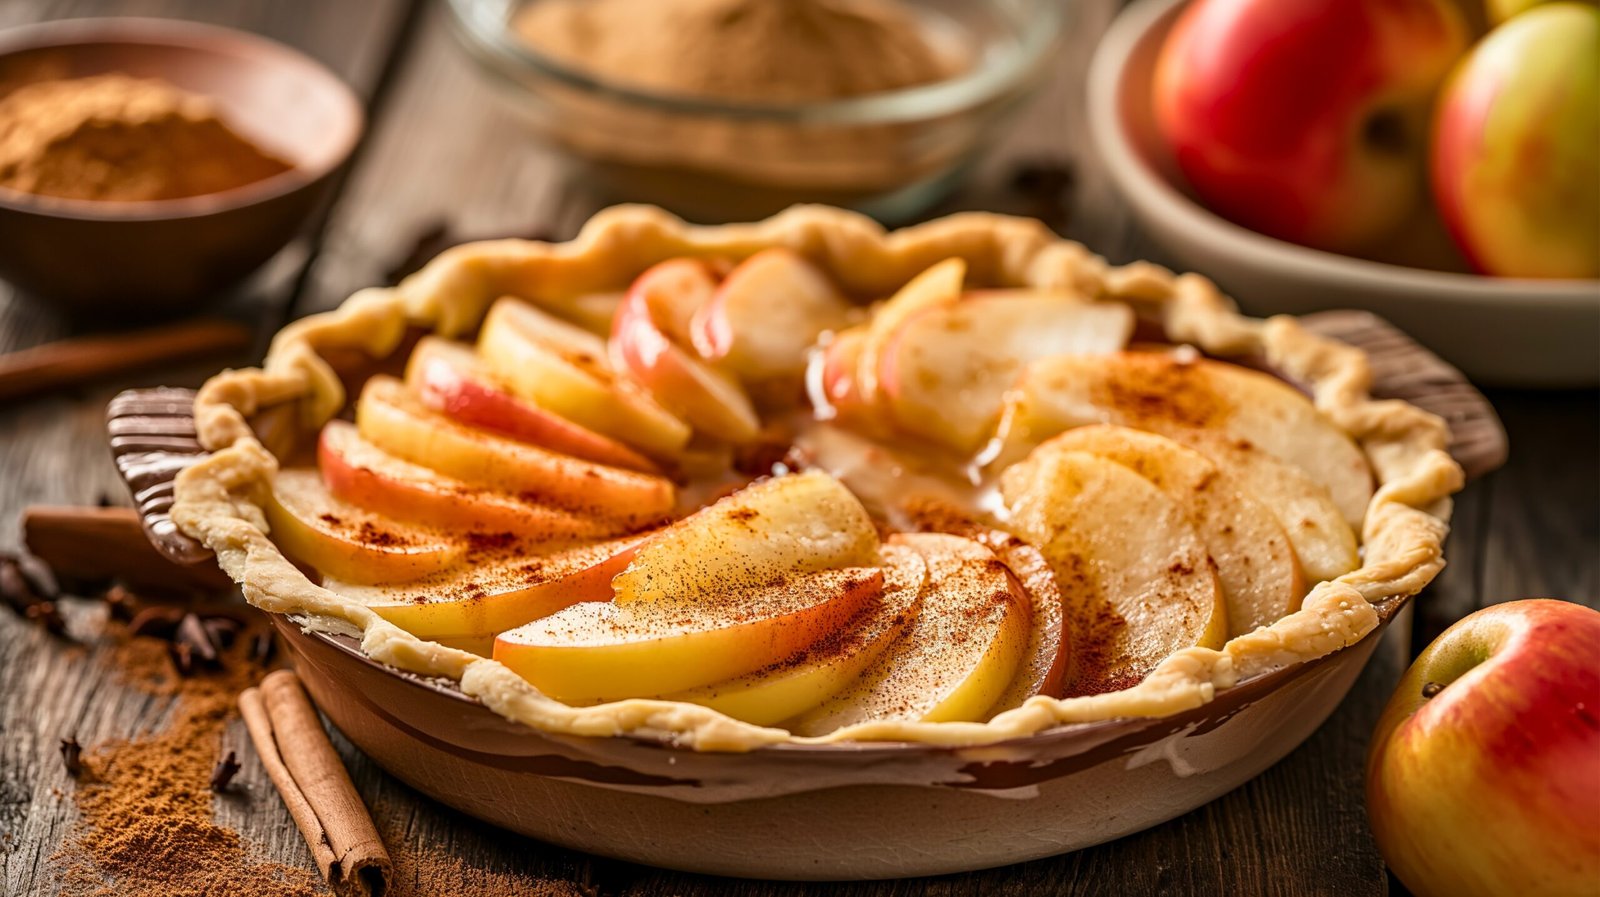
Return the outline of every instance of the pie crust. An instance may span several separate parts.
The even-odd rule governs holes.
[[[1449,431],[1441,419],[1404,402],[1369,398],[1370,372],[1363,352],[1309,332],[1291,317],[1247,318],[1209,280],[1194,274],[1176,275],[1148,262],[1116,267],[1031,220],[971,212],[888,233],[864,216],[826,207],[800,206],[753,225],[693,226],[652,207],[621,206],[597,214],[573,242],[561,244],[508,240],[475,243],[448,250],[397,287],[360,290],[334,311],[295,321],[275,336],[262,368],[221,372],[206,383],[194,401],[198,438],[214,454],[179,475],[172,517],[184,531],[212,549],[250,603],[266,611],[292,615],[308,628],[359,634],[365,655],[402,670],[459,681],[460,689],[506,718],[547,732],[572,735],[646,737],[703,750],[742,751],[782,742],[904,741],[952,745],[992,744],[1065,724],[1125,717],[1159,717],[1201,705],[1242,680],[1326,655],[1358,642],[1378,625],[1377,603],[1417,593],[1440,571],[1452,495],[1463,483],[1462,470],[1445,450]],[[1159,321],[1171,342],[1192,344],[1211,356],[1254,359],[1308,389],[1318,410],[1354,438],[1367,456],[1378,484],[1361,527],[1363,566],[1311,589],[1299,611],[1228,642],[1222,649],[1186,648],[1164,660],[1144,682],[1122,691],[1064,699],[1037,696],[985,723],[870,722],[809,739],[744,723],[697,705],[649,698],[576,708],[547,697],[496,661],[415,637],[361,604],[313,584],[269,539],[261,503],[279,463],[262,441],[274,442],[273,427],[309,435],[343,409],[347,393],[328,357],[386,357],[399,349],[411,327],[456,337],[473,331],[493,301],[506,294],[556,306],[585,294],[619,289],[647,266],[682,254],[744,257],[771,246],[786,246],[810,258],[853,295],[886,295],[922,270],[952,255],[967,260],[973,281],[995,286],[1066,289],[1097,301],[1124,301],[1147,320]]]

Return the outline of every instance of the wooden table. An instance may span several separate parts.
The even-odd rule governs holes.
[[[1543,393],[1492,391],[1514,446],[1508,467],[1465,490],[1456,506],[1448,569],[1418,601],[1415,627],[1396,626],[1342,707],[1305,745],[1261,777],[1212,804],[1147,832],[1080,853],[981,873],[827,888],[844,894],[1380,894],[1393,888],[1367,828],[1361,797],[1362,759],[1374,720],[1409,656],[1451,621],[1479,606],[1530,595],[1557,596],[1594,604],[1600,592],[1600,414],[1596,392]],[[519,128],[452,44],[441,5],[411,0],[256,2],[250,0],[62,0],[0,5],[0,28],[36,19],[117,13],[195,18],[254,30],[303,49],[333,67],[368,100],[370,132],[326,216],[230,302],[228,313],[258,325],[261,341],[286,319],[333,306],[358,287],[380,283],[421,233],[444,221],[461,235],[571,234],[600,202]],[[103,647],[69,647],[8,614],[0,617],[0,894],[52,894],[50,860],[74,816],[56,740],[73,731],[86,743],[135,733],[162,718],[163,705],[110,683]],[[1116,0],[1078,0],[1073,34],[1047,89],[967,190],[942,209],[977,208],[1043,213],[1062,232],[1116,261],[1162,256],[1144,241],[1103,177],[1083,138],[1082,82],[1088,51],[1115,11]],[[101,495],[124,501],[100,433],[103,404],[117,389],[132,385],[196,385],[217,363],[249,363],[238,357],[0,407],[0,549],[18,543],[17,510],[33,502],[94,503]],[[445,844],[472,865],[586,883],[604,894],[800,894],[816,886],[730,881],[660,871],[573,853],[508,835],[438,806],[397,782],[336,736],[362,795],[396,825],[394,837]],[[305,866],[310,856],[252,755],[244,750],[243,800],[221,802],[218,816],[272,858]],[[0,287],[0,350],[32,345],[71,332],[68,324]],[[1008,188],[1008,173],[1024,159],[1069,161],[1077,175],[1068,206],[1057,210]],[[71,607],[74,631],[93,632],[93,609]]]

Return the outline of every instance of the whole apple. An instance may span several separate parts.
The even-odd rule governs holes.
[[[1417,895],[1515,895],[1519,897],[1590,894],[1600,885],[1600,612],[1572,603],[1539,598],[1486,607],[1454,624],[1421,654],[1402,679],[1377,726],[1367,766],[1367,801],[1370,820],[1382,854],[1401,881]]]
[[[1334,251],[1358,251],[1399,226],[1425,198],[1425,164],[1429,117],[1438,86],[1467,46],[1468,29],[1454,0],[1197,0],[1184,10],[1165,42],[1156,68],[1153,99],[1157,124],[1185,178],[1205,205],[1231,220],[1270,236]]]
[[[1461,64],[1444,87],[1434,128],[1432,182],[1441,215],[1462,252],[1479,271],[1505,277],[1600,278],[1600,7],[1564,1],[1536,6],[1492,31]]]

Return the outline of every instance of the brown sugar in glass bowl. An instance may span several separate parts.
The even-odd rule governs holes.
[[[353,150],[363,127],[363,109],[349,88],[321,64],[273,41],[233,30],[173,20],[110,18],[46,23],[0,32],[0,100],[25,87],[111,75],[165,83],[198,101],[238,142],[233,144],[207,126],[202,149],[220,149],[235,167],[248,161],[247,169],[163,186],[117,184],[128,172],[101,184],[92,168],[96,156],[118,148],[101,144],[85,150],[73,183],[44,188],[0,172],[0,276],[26,294],[78,315],[129,319],[154,317],[192,308],[240,281],[281,249],[318,205],[334,175]],[[131,169],[193,154],[165,144],[154,159],[127,160]],[[89,134],[89,139],[108,140],[113,135]]]

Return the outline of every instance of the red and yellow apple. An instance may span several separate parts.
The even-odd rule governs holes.
[[[1431,172],[1434,193],[1447,228],[1468,260],[1483,273],[1508,277],[1600,278],[1600,8],[1580,2],[1548,3],[1522,13],[1490,33],[1461,64],[1444,89],[1435,121]]]
[[[422,339],[412,352],[405,373],[406,385],[426,406],[462,424],[499,433],[573,457],[624,468],[648,472],[659,472],[651,461],[617,441],[583,427],[515,395],[499,384],[468,345],[430,336]]]
[[[679,258],[657,264],[636,279],[614,316],[610,352],[614,365],[651,393],[657,402],[697,429],[719,439],[735,443],[747,442],[755,437],[761,425],[746,394],[734,380],[686,351],[671,335],[675,330],[687,331],[692,315],[713,298],[718,284],[710,267],[698,259]]]
[[[1421,896],[1572,895],[1593,892],[1600,883],[1600,611],[1556,600],[1523,600],[1485,608],[1455,623],[1420,655],[1402,679],[1378,723],[1367,765],[1368,813],[1382,854],[1403,883]]]
[[[543,504],[617,520],[626,527],[637,528],[660,521],[673,510],[677,494],[671,482],[663,477],[586,461],[461,425],[423,406],[399,381],[381,375],[368,380],[357,403],[356,424],[361,437],[384,452],[480,489],[504,492],[526,502]]]
[[[1168,36],[1156,68],[1153,100],[1157,123],[1185,179],[1208,208],[1242,225],[1278,238],[1334,251],[1358,250],[1400,225],[1423,200],[1428,115],[1439,86],[1467,45],[1468,29],[1454,0],[1198,0],[1187,7]]]
[[[532,542],[565,541],[616,534],[629,528],[602,515],[589,515],[522,500],[508,494],[479,488],[441,475],[426,467],[389,455],[361,438],[353,424],[335,419],[325,426],[318,441],[318,468],[327,491],[337,498],[376,514],[421,525],[484,533],[511,533],[518,539]]]
[[[689,329],[693,345],[700,355],[748,382],[797,379],[805,365],[806,351],[822,333],[841,329],[847,322],[853,306],[817,267],[793,250],[777,247],[758,252],[735,267],[718,285],[713,296],[694,312]]]

